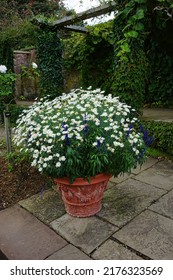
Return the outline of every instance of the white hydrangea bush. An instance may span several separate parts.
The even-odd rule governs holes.
[[[34,103],[29,109],[24,111],[17,122],[16,132],[15,133],[14,142],[24,150],[28,151],[32,157],[32,166],[36,166],[41,173],[45,173],[53,177],[69,177],[72,181],[78,177],[88,177],[96,175],[103,172],[108,172],[115,176],[123,172],[128,172],[138,164],[144,162],[146,148],[143,138],[143,134],[135,131],[134,126],[137,120],[134,116],[134,110],[129,106],[119,101],[119,97],[112,97],[111,95],[105,96],[103,91],[99,89],[93,90],[91,87],[86,90],[81,88],[73,90],[69,93],[58,97],[53,100],[42,98]]]
[[[7,71],[7,67],[4,65],[0,65],[0,73],[6,73]]]

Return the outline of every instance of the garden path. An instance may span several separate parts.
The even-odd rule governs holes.
[[[173,122],[173,109],[159,108],[144,108],[143,111],[143,115],[142,117],[147,120],[151,120],[167,122]]]

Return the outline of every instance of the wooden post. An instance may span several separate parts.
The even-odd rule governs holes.
[[[7,149],[7,153],[11,153],[12,150],[11,137],[10,120],[10,118],[9,120],[11,114],[10,113],[9,111],[4,111],[4,115],[5,131],[6,141]]]

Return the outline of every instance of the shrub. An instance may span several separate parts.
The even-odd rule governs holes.
[[[147,129],[149,133],[153,135],[153,141],[151,146],[160,150],[161,151],[165,152],[168,154],[173,155],[173,123],[169,123],[158,121],[143,121],[143,124],[146,129]]]

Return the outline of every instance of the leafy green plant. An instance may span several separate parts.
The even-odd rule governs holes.
[[[10,104],[8,107],[11,114],[10,119],[10,123],[14,125],[15,125],[17,120],[22,113],[25,108],[26,110],[26,106],[19,105],[15,104]]]
[[[19,149],[15,149],[15,150],[7,155],[6,156],[7,160],[8,158],[8,171],[11,172],[14,170],[17,170],[18,172],[19,179],[27,179],[28,177],[28,173],[31,168],[30,161],[31,160],[28,152],[24,151],[20,151]]]
[[[7,69],[5,65],[0,65],[0,100],[3,100],[5,103],[6,98],[8,99],[9,96],[12,95],[13,91],[13,84],[15,80],[15,74],[13,73],[6,73],[6,70],[5,73],[3,69]]]
[[[31,66],[28,67],[23,65],[21,67],[21,77],[24,77],[32,79],[37,79],[41,76],[40,75],[37,68],[38,67],[36,63],[32,62]]]
[[[2,121],[3,123],[3,112],[6,108],[11,101],[12,103],[13,97],[14,99],[13,92],[14,82],[16,78],[15,74],[9,71],[7,74],[7,69],[5,65],[0,65],[0,118]]]

